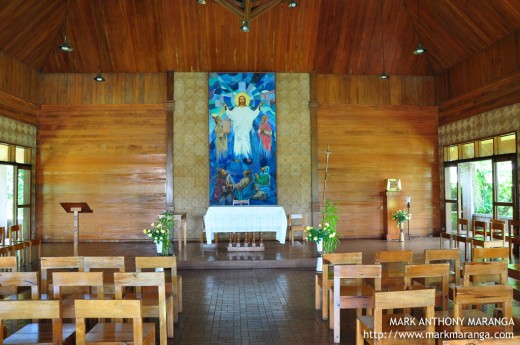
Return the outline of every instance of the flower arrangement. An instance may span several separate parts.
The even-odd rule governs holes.
[[[162,243],[162,255],[168,255],[168,250],[170,243],[170,233],[173,228],[175,224],[174,219],[174,215],[167,210],[162,214],[158,215],[158,223],[151,223],[151,228],[146,228],[142,230],[153,242],[157,244]]]
[[[326,253],[332,253],[337,247],[340,241],[336,236],[336,225],[339,218],[337,215],[337,209],[334,203],[330,200],[326,200],[324,205],[322,223],[320,223],[318,228],[314,228],[310,226],[306,226],[306,234],[308,241],[313,242],[318,242],[322,241],[323,247],[323,251]]]
[[[402,210],[402,209],[392,213],[392,219],[396,221],[399,228],[401,228],[401,225],[408,220],[409,220],[409,215],[406,210]]]

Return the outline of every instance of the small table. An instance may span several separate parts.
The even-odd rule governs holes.
[[[179,250],[180,252],[182,249],[182,245],[184,242],[184,248],[186,248],[187,242],[187,212],[173,212],[174,220],[176,223],[177,234],[178,238]],[[182,234],[180,226],[182,225],[183,229],[183,234]],[[179,223],[176,222],[181,222]]]

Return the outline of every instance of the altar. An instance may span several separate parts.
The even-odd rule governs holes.
[[[253,206],[210,206],[207,211],[205,217],[206,242],[210,245],[215,233],[237,233],[260,232],[276,232],[276,240],[283,244],[285,243],[287,227],[287,216],[282,206]]]

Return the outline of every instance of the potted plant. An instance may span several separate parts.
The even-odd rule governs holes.
[[[158,219],[157,223],[151,223],[151,228],[146,228],[142,231],[156,244],[157,248],[157,253],[166,257],[169,253],[169,247],[171,242],[170,237],[170,232],[173,237],[173,228],[175,224],[174,217],[172,213],[167,210],[162,214],[158,215]]]
[[[404,222],[408,221],[409,219],[409,215],[406,210],[402,209],[392,213],[392,219],[396,221],[397,225],[400,230],[400,234],[399,241],[402,242],[404,241],[403,226]]]
[[[337,247],[340,242],[339,238],[336,235],[336,228],[339,218],[337,214],[337,208],[333,201],[327,199],[325,202],[322,214],[322,220],[317,229],[311,226],[306,226],[306,235],[309,242],[315,242],[317,245],[318,256],[317,271],[321,271],[322,265],[322,252],[327,253],[332,253]]]

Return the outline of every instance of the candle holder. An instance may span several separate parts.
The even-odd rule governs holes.
[[[408,218],[407,221],[407,232],[408,240],[410,240],[411,239],[410,234],[410,212],[411,200],[411,196],[407,196],[406,198]]]

